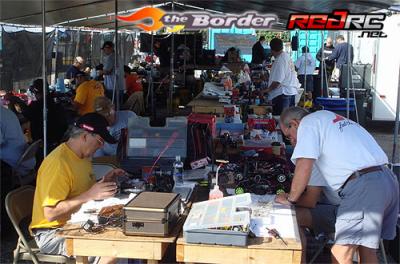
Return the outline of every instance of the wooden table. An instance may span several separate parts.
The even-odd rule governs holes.
[[[187,106],[191,107],[193,113],[216,114],[215,115],[219,116],[223,116],[224,114],[224,107],[225,103],[221,103],[216,99],[205,99],[202,97],[202,93],[200,93],[190,102],[189,102]]]
[[[82,230],[77,230],[63,231],[60,235],[66,238],[66,249],[68,254],[71,255],[76,256],[76,263],[88,263],[88,256],[98,256],[122,258],[143,259],[148,260],[148,263],[158,263],[158,261],[162,259],[169,245],[175,242],[180,232],[182,225],[180,222],[170,236],[164,237],[125,236],[120,228],[107,228],[104,232],[96,234],[92,234]],[[80,226],[68,224],[64,226],[65,230],[74,228]]]
[[[187,244],[181,235],[177,242],[176,256],[177,262],[194,263],[256,263],[275,263],[279,264],[284,263],[291,263],[296,264],[301,263],[302,248],[296,217],[293,210],[293,215],[287,216],[292,218],[295,231],[295,239],[284,239],[288,243],[287,247],[280,239],[270,238],[249,238],[249,244],[247,247],[227,246],[199,244]]]

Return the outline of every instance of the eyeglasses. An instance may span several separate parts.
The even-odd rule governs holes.
[[[104,144],[105,143],[103,138],[97,136],[97,134],[95,134],[91,133],[91,134],[98,142],[102,147]]]

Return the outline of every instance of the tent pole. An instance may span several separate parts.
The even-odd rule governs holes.
[[[399,161],[398,152],[397,154],[398,149],[397,148],[398,142],[400,119],[399,121],[400,111],[400,67],[399,70],[399,75],[398,88],[397,99],[396,110],[395,125],[394,136],[393,145],[392,160],[392,164],[398,163]]]
[[[45,0],[42,0],[42,53],[42,69],[43,91],[43,154],[45,158],[47,155],[47,90],[46,67],[46,37],[45,16]]]
[[[170,113],[172,113],[173,109],[173,103],[172,105],[174,86],[174,33],[172,33],[171,37],[171,41],[170,60],[170,80],[169,95],[168,111]],[[174,12],[174,1],[172,1],[171,4],[172,4],[171,7],[172,12]]]
[[[118,12],[118,0],[114,0],[115,7],[114,18],[114,25],[115,43],[114,47],[115,47],[115,58],[114,66],[115,64],[114,71],[114,89],[116,97],[116,110],[118,111],[120,108],[120,97],[119,92],[120,94],[120,88],[117,84],[118,80],[122,77],[120,76],[119,75],[119,67],[122,67],[122,65],[118,65],[119,63],[119,59],[118,61],[119,55],[119,50],[118,31],[118,22],[117,18]]]
[[[324,49],[324,32],[322,29],[321,34],[322,32],[321,49],[321,54],[320,69],[321,87],[320,89],[321,97],[324,97],[324,91],[323,93],[324,87],[324,74],[325,66]]]
[[[350,44],[350,31],[347,31],[347,44],[348,49],[347,58],[347,73],[346,98],[346,116],[349,120],[350,112],[350,106],[349,102],[350,92],[350,77],[351,79],[350,72],[350,51],[351,53]],[[343,73],[344,72],[339,73],[342,75]]]

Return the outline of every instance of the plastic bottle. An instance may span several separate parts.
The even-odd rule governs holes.
[[[183,184],[183,166],[184,166],[180,156],[176,156],[175,163],[174,161],[173,168],[173,177],[175,184],[175,186],[178,186]]]

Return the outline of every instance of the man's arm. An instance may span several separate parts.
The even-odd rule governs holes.
[[[302,158],[297,158],[296,161],[296,166],[294,176],[292,181],[291,188],[288,198],[291,201],[297,201],[303,193],[306,188],[310,178],[312,170],[313,165],[315,160],[314,159]]]
[[[261,91],[263,94],[268,93],[277,88],[280,86],[280,82],[273,81],[275,82],[272,82],[270,86],[267,88]]]
[[[322,57],[322,48],[320,48],[316,55],[316,59],[319,61],[321,61]]]
[[[105,182],[103,177],[103,179],[96,183],[87,191],[75,197],[65,200],[61,201],[54,206],[44,206],[44,215],[47,220],[51,222],[57,220],[70,218],[71,214],[79,210],[80,206],[84,203],[91,200],[95,200],[107,198],[112,196],[115,194],[117,187],[115,182]]]

